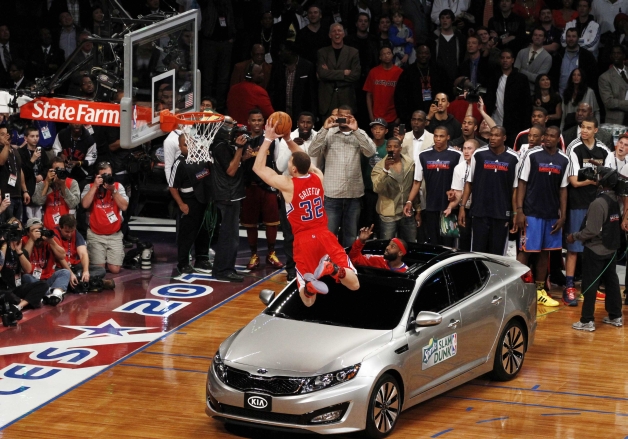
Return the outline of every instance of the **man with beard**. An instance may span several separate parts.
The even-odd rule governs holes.
[[[403,256],[407,253],[407,243],[403,240],[399,238],[392,238],[385,250],[384,255],[363,255],[362,250],[368,238],[373,234],[374,224],[369,227],[361,227],[359,236],[353,244],[349,253],[349,257],[354,265],[366,266],[380,268],[398,272],[407,272],[407,266],[402,260]]]

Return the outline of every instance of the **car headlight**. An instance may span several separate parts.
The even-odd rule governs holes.
[[[359,370],[361,365],[357,364],[352,366],[333,372],[305,379],[299,393],[309,393],[327,388],[349,381],[357,376]]]
[[[214,372],[221,382],[225,382],[226,370],[226,368],[222,359],[219,352],[218,350],[213,358],[212,364],[214,371]]]

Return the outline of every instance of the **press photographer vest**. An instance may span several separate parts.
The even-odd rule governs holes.
[[[91,207],[90,206],[89,226],[93,233],[100,235],[112,235],[120,230],[122,223],[122,218],[119,207],[113,198],[111,191],[105,191],[103,197],[101,198],[102,193],[99,189],[94,197]],[[115,222],[111,222],[108,215],[108,214],[113,213],[117,219]],[[116,182],[114,185],[116,190],[119,190],[120,184]]]
[[[608,213],[602,227],[601,234],[602,244],[609,250],[616,250],[620,247],[621,231],[621,213],[618,202],[604,193],[602,193],[597,196],[603,198],[607,205]],[[587,217],[586,215],[579,230],[583,230],[586,226]]]
[[[64,215],[70,213],[70,210],[61,194],[61,190],[54,190],[48,194],[47,193],[44,209],[43,222],[46,229],[53,230],[58,226],[59,218]],[[74,180],[67,178],[65,181],[66,187],[69,191],[71,184]]]

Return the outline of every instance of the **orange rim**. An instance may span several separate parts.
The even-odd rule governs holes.
[[[215,123],[224,122],[224,115],[216,113],[200,112],[190,112],[178,114],[173,114],[168,110],[164,110],[160,112],[160,128],[166,132],[170,132],[178,128],[180,124],[189,125],[193,125],[199,123]],[[206,119],[210,115],[212,119]]]

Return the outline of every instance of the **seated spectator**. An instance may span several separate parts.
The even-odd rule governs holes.
[[[393,59],[391,60],[396,66],[400,67],[405,66],[414,62],[416,58],[416,53],[414,50],[414,42],[413,33],[411,29],[403,23],[404,16],[400,10],[392,13],[392,23],[388,31],[389,40],[392,44],[392,49]]]
[[[552,64],[552,57],[543,47],[545,32],[542,28],[535,28],[532,32],[532,44],[526,49],[520,50],[516,58],[514,66],[521,73],[525,75],[528,79],[530,90],[530,94],[534,93],[534,87],[537,76],[541,74],[546,74],[550,71]]]
[[[80,189],[77,181],[64,175],[66,171],[63,159],[56,156],[53,160],[44,180],[37,183],[33,193],[33,203],[43,207],[43,224],[47,229],[52,230],[58,226],[61,217],[70,213],[75,209],[80,200]]]
[[[97,146],[93,136],[89,132],[83,124],[69,124],[67,128],[62,129],[57,135],[53,147],[54,154],[62,158],[65,163],[65,167],[69,169],[70,176],[79,183],[81,189],[87,182],[87,178],[91,171],[97,159]]]
[[[32,218],[27,221],[25,226],[26,234],[22,240],[24,252],[29,255],[28,258],[32,267],[22,277],[23,284],[34,283],[40,281],[45,281],[49,288],[48,292],[43,298],[44,303],[55,306],[62,302],[67,291],[70,280],[76,281],[76,279],[69,269],[69,266],[65,260],[65,254],[64,250],[53,238],[42,235],[43,224],[39,218]],[[55,270],[55,265],[65,268]]]
[[[17,151],[20,155],[25,182],[28,191],[31,196],[35,193],[35,188],[36,184],[42,181],[46,175],[50,165],[48,157],[42,150],[41,146],[39,146],[39,132],[37,128],[29,125],[24,131],[26,142],[26,147],[21,148]],[[26,206],[26,213],[28,219],[33,217],[41,218],[41,205],[34,202]]]
[[[562,8],[553,10],[552,14],[555,26],[561,30],[565,29],[567,23],[572,21],[578,18],[578,12],[572,8],[573,0],[562,0]]]
[[[8,242],[4,241],[0,242],[0,292],[4,293],[9,302],[22,312],[27,306],[33,309],[41,308],[41,303],[43,298],[49,290],[48,284],[43,281],[22,284],[22,275],[23,273],[32,271],[31,264],[28,258],[28,253],[24,253],[23,248],[23,242],[21,239]],[[22,224],[15,218],[11,218],[8,223],[18,225],[20,234],[22,231]]]
[[[88,252],[90,260],[95,265],[106,267],[114,274],[118,274],[121,268],[124,256],[123,236],[121,231],[122,221],[122,212],[128,208],[128,199],[123,185],[117,182],[113,182],[111,165],[107,162],[100,162],[96,167],[97,173],[93,182],[85,186],[81,195],[81,206],[90,213],[89,220],[89,228],[87,232]]]
[[[360,229],[360,234],[352,246],[349,253],[349,258],[354,265],[366,266],[380,268],[398,272],[406,272],[408,267],[402,260],[403,256],[407,253],[407,243],[403,239],[397,238],[392,238],[390,242],[386,248],[383,256],[377,255],[363,255],[362,250],[367,240],[373,233],[374,226],[369,227],[364,227]]]
[[[542,74],[537,76],[534,87],[533,104],[537,107],[542,107],[547,111],[548,117],[547,126],[560,126],[562,118],[562,98],[553,87],[549,75],[545,74]]]
[[[601,99],[606,111],[606,123],[625,125],[628,124],[628,101],[626,97],[628,94],[628,70],[625,65],[626,55],[625,48],[621,45],[617,44],[612,47],[610,58],[612,62],[612,66],[599,77],[599,90]]]
[[[457,138],[462,135],[461,124],[454,117],[454,116],[448,113],[449,101],[447,94],[443,93],[438,93],[435,98],[435,102],[430,107],[430,111],[426,118],[427,124],[427,130],[433,133],[436,127],[442,126],[447,128],[450,138]]]
[[[268,63],[264,60],[264,54],[265,56],[264,47],[260,44],[253,44],[251,51],[251,58],[247,60],[235,64],[231,77],[230,86],[231,87],[238,83],[245,81],[247,72],[252,63],[262,67],[263,77],[261,83],[259,84],[262,88],[267,89],[271,76],[272,65]]]
[[[566,45],[566,33],[570,28],[575,28],[579,36],[579,43],[580,47],[591,52],[597,60],[598,55],[601,32],[600,26],[594,19],[593,15],[590,15],[591,7],[591,0],[577,0],[577,5],[578,17],[572,20],[566,24],[564,33],[561,38],[561,42],[564,48]]]
[[[228,114],[238,122],[243,123],[248,120],[248,115],[249,111],[256,107],[260,109],[265,119],[266,119],[274,112],[269,95],[265,89],[261,87],[264,77],[263,68],[259,65],[255,64],[251,64],[247,71],[244,82],[238,83],[231,87],[228,93],[227,102]]]
[[[71,280],[71,286],[75,288],[79,282],[89,283],[88,291],[104,289],[115,289],[115,284],[114,280],[104,279],[106,272],[105,267],[90,264],[89,257],[85,240],[81,234],[76,229],[77,223],[75,217],[70,214],[65,214],[58,220],[58,226],[53,229],[55,233],[54,241],[64,249],[66,260],[75,276]],[[81,276],[79,280],[76,275],[80,272]]]
[[[415,165],[410,157],[401,153],[401,141],[394,137],[387,140],[387,157],[379,161],[372,170],[371,176],[373,183],[373,191],[378,194],[376,210],[379,215],[380,225],[380,239],[391,239],[397,235],[408,242],[416,242],[416,225],[414,217],[404,215],[404,207],[406,200],[410,200],[410,192],[413,187],[413,180],[415,172]],[[418,200],[411,203],[416,211],[420,211]]]
[[[597,99],[593,90],[587,86],[587,79],[583,69],[577,68],[571,72],[563,97],[563,102],[562,129],[566,130],[572,127],[576,124],[575,117],[576,108],[581,102],[589,104],[593,110],[594,116],[599,122],[600,118],[600,109],[598,105]]]

